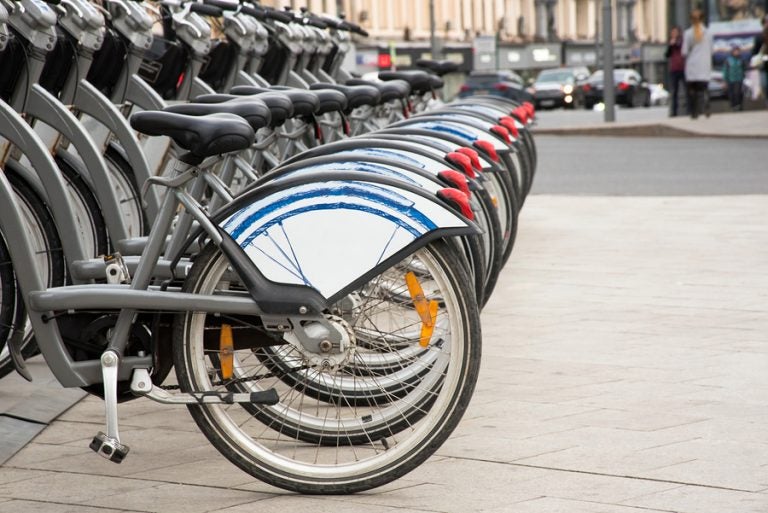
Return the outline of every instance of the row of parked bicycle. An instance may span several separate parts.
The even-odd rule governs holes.
[[[444,105],[438,98],[443,75],[457,68],[448,61],[421,61],[422,70],[383,72],[371,83],[353,77],[340,66],[350,49],[350,34],[365,31],[344,19],[219,0],[161,2],[61,0],[0,0],[0,338],[3,376],[15,368],[28,378],[24,360],[39,351],[62,386],[83,388],[105,400],[106,426],[90,447],[118,464],[129,453],[118,432],[118,402],[138,397],[187,406],[201,431],[226,458],[248,473],[278,487],[305,493],[351,493],[386,484],[418,466],[448,438],[468,405],[479,371],[481,341],[479,314],[514,246],[518,216],[534,177],[537,153],[529,130],[534,108],[494,97],[473,97]]]

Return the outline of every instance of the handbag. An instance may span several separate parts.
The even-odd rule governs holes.
[[[759,52],[751,57],[749,63],[750,68],[758,68],[762,66],[768,59],[768,55],[766,55],[766,45],[767,44],[763,43],[760,48]]]

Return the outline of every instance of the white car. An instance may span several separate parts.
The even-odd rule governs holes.
[[[650,101],[651,105],[667,105],[669,102],[670,93],[665,89],[663,84],[649,84],[650,94]]]

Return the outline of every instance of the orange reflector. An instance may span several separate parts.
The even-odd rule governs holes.
[[[234,355],[233,338],[231,325],[222,323],[220,335],[220,352],[219,356],[221,369],[221,375],[222,379],[231,379],[233,375],[233,363]]]
[[[430,300],[428,308],[429,309],[430,323],[428,324],[422,323],[420,338],[420,346],[425,348],[428,347],[430,341],[432,337],[435,325],[435,322],[438,310],[438,301],[434,300]]]
[[[415,308],[422,321],[420,340],[421,347],[427,347],[432,336],[434,329],[438,308],[438,302],[435,300],[427,301],[422,288],[418,280],[413,272],[409,272],[404,276]]]

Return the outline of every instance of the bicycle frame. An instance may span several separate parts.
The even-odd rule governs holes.
[[[94,284],[44,289],[17,209],[13,208],[0,219],[0,228],[8,241],[18,280],[39,346],[55,376],[64,387],[86,386],[103,381],[101,360],[74,361],[66,349],[53,312],[83,310],[120,310],[108,349],[123,355],[133,319],[139,309],[146,311],[194,311],[254,315],[300,329],[301,321],[312,320],[325,323],[319,313],[331,302],[385,265],[437,237],[476,233],[476,227],[419,189],[394,180],[357,173],[324,174],[284,180],[279,184],[268,184],[240,198],[214,219],[208,218],[199,208],[190,212],[200,223],[210,239],[219,243],[251,292],[252,297],[201,296],[173,291],[159,291],[149,286],[155,266],[179,204],[196,208],[182,189],[166,196],[130,286]],[[227,225],[250,229],[252,223],[234,225],[232,220],[239,215],[251,216],[260,210],[254,205],[265,205],[265,211],[287,205],[286,198],[296,197],[294,190],[313,182],[329,184],[329,180],[355,180],[394,190],[406,190],[411,201],[416,200],[423,212],[424,219],[442,218],[436,222],[430,221],[410,243],[391,248],[389,258],[379,257],[377,266],[361,271],[359,263],[352,266],[353,272],[339,272],[332,288],[324,287],[325,297],[306,285],[308,281],[282,280],[273,274],[263,275],[254,263],[227,233]],[[117,370],[118,380],[128,380],[133,370],[151,368],[151,356],[122,356]],[[23,149],[37,149],[24,139],[37,140],[14,112],[0,103],[0,112],[20,123],[20,130],[9,140]],[[0,179],[0,201],[16,207],[12,189],[3,175]],[[370,201],[371,193],[364,188],[359,191],[344,191],[350,201]],[[302,306],[308,313],[295,323],[285,316],[295,317]],[[188,171],[188,165],[179,163],[177,174]],[[349,262],[334,262],[342,269],[349,266]],[[265,311],[260,305],[268,305]],[[295,210],[293,216],[302,212]]]
[[[45,184],[46,198],[50,209],[55,219],[60,233],[77,234],[78,230],[77,222],[67,191],[67,187],[50,153],[35,132],[17,112],[4,102],[0,101],[0,134],[7,139],[0,151],[0,164],[4,164],[8,160],[11,145],[15,146],[30,162],[34,173],[29,169],[31,175]],[[83,245],[78,237],[63,237],[61,241],[64,252],[68,259],[79,260],[87,258]],[[11,206],[16,203],[6,203]]]

